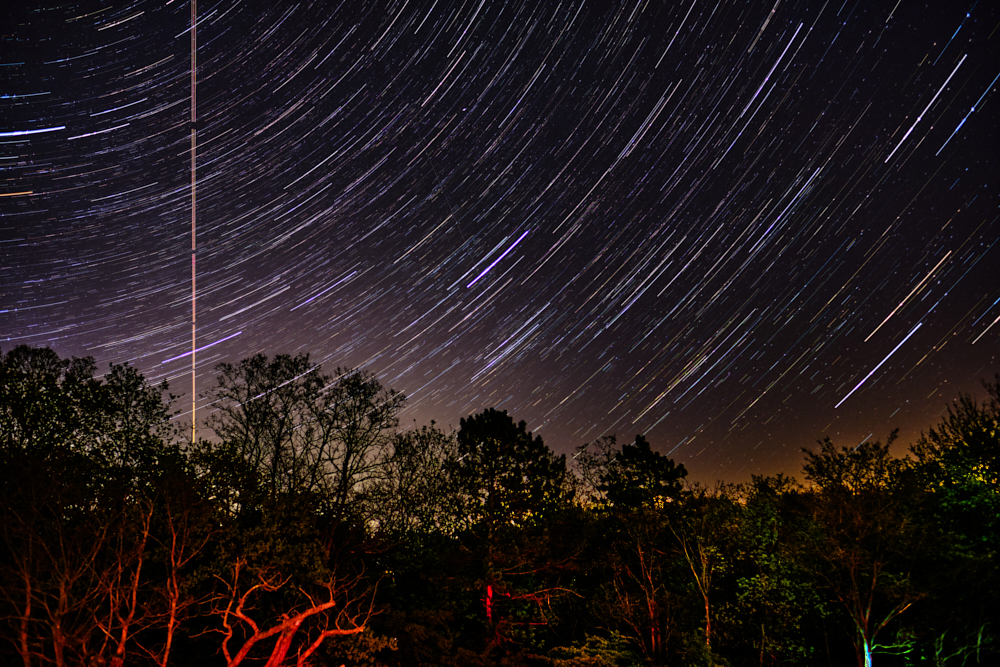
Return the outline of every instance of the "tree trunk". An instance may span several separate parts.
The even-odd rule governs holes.
[[[657,621],[656,614],[655,602],[647,596],[648,609],[650,628],[650,654],[657,663],[660,658],[662,644],[659,625]]]
[[[711,629],[710,606],[708,595],[704,595],[704,601],[706,622],[705,631],[705,642],[707,647],[711,648]]]
[[[23,661],[24,667],[32,667],[32,656],[29,635],[29,626],[32,609],[32,590],[30,576],[25,576],[25,608],[21,614],[18,633],[19,644],[18,649]]]
[[[53,627],[53,647],[55,663],[56,667],[65,667],[65,660],[64,656],[66,640],[62,632],[58,620]]]
[[[299,628],[301,621],[291,624],[291,625],[283,630],[265,666],[266,667],[281,667],[284,663],[286,657],[291,645],[293,637]]]

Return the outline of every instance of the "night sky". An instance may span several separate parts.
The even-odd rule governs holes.
[[[801,449],[826,435],[849,447],[900,428],[902,445],[914,441],[960,392],[983,392],[980,382],[1000,371],[1000,143],[1000,3],[822,0],[600,2],[454,0],[386,2],[203,2],[198,6],[198,383],[207,389],[215,364],[261,353],[306,352],[329,369],[361,366],[409,397],[404,423],[452,425],[487,406],[507,410],[559,453],[611,432],[624,441],[644,432],[654,447],[686,465],[695,479],[743,481],[752,473],[801,473]],[[0,350],[26,343],[106,363],[131,361],[152,380],[169,379],[184,421],[190,414],[191,244],[190,161],[190,7],[185,1],[20,3],[0,20]]]

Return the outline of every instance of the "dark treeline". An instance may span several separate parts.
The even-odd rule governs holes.
[[[986,401],[964,396],[900,459],[889,452],[889,442],[867,442],[852,449],[824,441],[804,453],[801,483],[782,475],[708,489],[686,481],[686,468],[661,455],[641,435],[622,443],[609,436],[580,447],[568,461],[504,412],[489,409],[462,420],[455,433],[433,425],[401,430],[397,420],[405,398],[362,371],[325,373],[305,356],[258,356],[218,367],[203,441],[188,442],[172,414],[166,386],[153,386],[127,364],[98,377],[92,359],[63,360],[49,349],[18,347],[0,357],[0,663],[15,665],[552,665],[1000,665],[997,550],[1000,543],[1000,377],[986,386]]]

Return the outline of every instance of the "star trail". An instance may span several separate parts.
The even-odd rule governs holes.
[[[997,109],[1000,77],[1000,6],[994,3],[810,1],[554,2],[439,0],[432,2],[202,2],[197,26],[197,384],[208,388],[215,364],[263,352],[308,352],[327,368],[360,366],[409,397],[403,422],[451,424],[488,406],[507,410],[561,452],[608,433],[625,440],[640,432],[703,480],[743,481],[752,473],[799,472],[802,448],[827,435],[847,447],[899,427],[904,445],[937,420],[949,401],[1000,371],[1000,216]],[[0,347],[47,344],[60,353],[135,364],[151,380],[168,379],[188,420],[191,383],[190,6],[183,1],[43,3],[4,11],[0,73]]]

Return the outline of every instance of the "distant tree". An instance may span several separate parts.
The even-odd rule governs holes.
[[[456,460],[457,441],[454,432],[447,432],[439,428],[432,422],[429,426],[398,433],[393,438],[390,456],[386,457],[377,477],[364,491],[365,517],[378,532],[396,539],[412,538],[416,532],[424,534],[437,531],[451,532],[453,528],[453,501],[447,473],[448,462]]]
[[[653,450],[644,435],[636,435],[634,443],[627,443],[618,449],[614,435],[608,436],[578,448],[575,459],[593,500],[607,507],[625,511],[637,509],[644,506],[659,506],[682,495],[682,481],[688,473],[683,464],[677,466],[673,460]]]
[[[605,508],[607,504],[605,494],[602,488],[604,484],[602,479],[607,473],[619,451],[616,436],[612,435],[606,435],[595,440],[578,446],[572,458],[574,469],[578,476],[576,500],[591,508]]]
[[[405,396],[397,391],[384,388],[374,376],[363,371],[338,369],[336,380],[324,389],[322,401],[329,419],[319,419],[324,439],[332,436],[334,447],[330,450],[324,450],[323,457],[333,470],[335,480],[334,495],[337,506],[352,511],[358,491],[362,491],[381,476],[382,471],[393,451],[392,444],[399,421],[398,416],[405,402]]]
[[[223,474],[240,474],[227,480],[233,492],[229,500],[240,513],[260,511],[262,505],[275,502],[285,493],[330,491],[321,483],[327,481],[322,456],[323,449],[334,445],[317,437],[316,420],[324,406],[318,405],[320,393],[328,381],[306,355],[277,355],[273,360],[260,353],[235,364],[224,363],[217,366],[217,385],[208,393],[216,410],[208,421],[218,440],[200,443],[199,463],[206,470],[211,469],[213,461],[218,460],[217,470]]]

